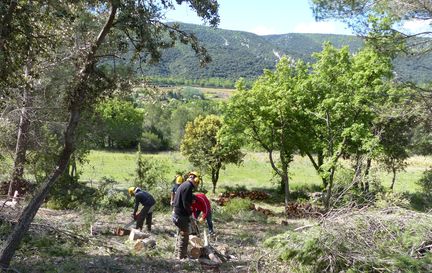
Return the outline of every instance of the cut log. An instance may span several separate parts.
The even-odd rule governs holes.
[[[156,242],[154,239],[146,238],[144,239],[140,239],[136,240],[135,245],[134,243],[134,248],[137,252],[142,250],[143,249],[148,249],[153,248],[156,246]]]
[[[129,236],[129,240],[132,241],[136,241],[134,240],[148,238],[150,235],[141,231],[137,229],[131,229],[130,235]]]
[[[115,235],[121,236],[130,235],[131,231],[131,230],[119,227],[117,227],[116,229],[115,227],[113,234],[114,232],[114,236]]]
[[[202,239],[194,235],[190,235],[189,237],[189,241],[192,246],[195,247],[202,248],[204,245],[204,243]]]
[[[202,253],[202,248],[198,247],[191,247],[189,254],[191,258],[196,259],[200,258],[200,257]]]

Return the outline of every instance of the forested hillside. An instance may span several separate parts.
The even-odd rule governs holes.
[[[212,58],[212,62],[205,68],[201,68],[198,61],[195,57],[192,49],[179,43],[176,47],[164,50],[161,63],[144,67],[139,71],[147,76],[155,76],[170,77],[180,79],[194,80],[214,78],[226,79],[234,81],[241,77],[252,80],[262,74],[263,69],[273,69],[281,56],[286,55],[296,59],[302,59],[309,62],[313,61],[311,54],[322,50],[322,43],[329,40],[334,46],[339,47],[346,45],[350,47],[351,52],[355,52],[364,44],[360,37],[345,35],[323,34],[307,34],[295,33],[260,36],[252,33],[212,28],[204,26],[189,24],[180,24],[181,28],[187,32],[194,33],[208,50]],[[402,56],[395,60],[395,73],[404,79],[419,82],[429,81],[428,76],[429,67],[432,60],[430,54],[414,60]]]

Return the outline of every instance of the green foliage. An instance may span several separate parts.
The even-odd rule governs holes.
[[[412,249],[417,249],[431,239],[429,232],[432,219],[429,215],[393,208],[392,210],[374,211],[369,211],[365,213],[333,216],[331,220],[324,221],[320,226],[314,226],[306,232],[289,231],[283,234],[272,237],[265,241],[265,246],[277,252],[282,260],[287,261],[294,260],[303,265],[310,267],[310,272],[416,272],[427,271],[432,258],[430,253],[419,254],[413,253]]]
[[[424,171],[423,175],[417,183],[420,186],[423,193],[431,197],[432,197],[432,168],[427,169],[429,170]]]
[[[240,149],[236,142],[223,141],[226,140],[221,137],[222,120],[218,116],[212,115],[206,116],[208,117],[198,116],[193,122],[187,123],[185,134],[181,146],[181,151],[183,155],[187,157],[189,162],[190,162],[196,167],[206,172],[210,172],[213,185],[213,192],[215,192],[217,182],[219,178],[220,169],[224,167],[227,164],[240,164],[244,155],[240,150]]]
[[[100,116],[103,127],[103,131],[100,133],[105,140],[107,147],[114,148],[130,148],[135,146],[141,133],[141,126],[143,118],[142,112],[135,108],[131,102],[119,100],[120,99],[110,99],[99,104],[96,108],[96,113]]]
[[[253,205],[251,200],[247,198],[232,198],[226,205],[215,210],[215,218],[220,219],[223,221],[230,221],[234,220],[239,221],[258,221],[265,222],[265,215],[252,211]]]
[[[162,150],[164,147],[162,141],[157,134],[156,134],[152,132],[146,131],[144,132],[143,132],[139,141],[139,144],[142,150],[145,151],[153,152]]]
[[[168,171],[167,164],[160,160],[155,159],[151,157],[143,158],[140,151],[138,151],[137,156],[135,177],[134,181],[134,185],[139,187],[146,191],[150,192],[156,201],[156,208],[159,209],[170,205],[169,193],[172,186],[171,183],[171,179],[167,177]]]
[[[87,206],[92,206],[95,202],[96,193],[96,189],[91,188],[87,187],[81,182],[79,182],[77,178],[72,177],[67,174],[63,174],[58,180],[50,192],[46,206],[52,209],[74,209]]]

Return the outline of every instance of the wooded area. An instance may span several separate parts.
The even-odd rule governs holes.
[[[403,272],[408,268],[425,272],[431,269],[432,250],[430,232],[432,201],[432,165],[423,170],[415,192],[397,192],[398,174],[407,168],[409,158],[417,155],[430,156],[432,152],[432,90],[429,80],[414,81],[395,72],[401,57],[409,59],[431,52],[431,32],[406,33],[394,27],[406,20],[432,20],[432,5],[421,1],[336,1],[314,0],[312,4],[317,19],[338,18],[346,21],[365,41],[355,52],[348,46],[336,46],[329,41],[306,59],[285,56],[258,76],[250,75],[236,80],[235,89],[229,97],[211,98],[200,89],[195,78],[195,86],[157,86],[164,74],[146,78],[151,63],[163,62],[166,50],[183,44],[191,47],[200,65],[221,62],[217,55],[212,57],[190,28],[165,22],[163,14],[176,4],[186,4],[213,28],[219,24],[218,2],[210,0],[142,1],[122,0],[100,1],[12,1],[0,3],[0,189],[5,196],[0,205],[0,267],[2,271],[24,268],[26,248],[40,247],[42,256],[47,245],[70,243],[73,250],[109,234],[105,249],[116,248],[115,254],[128,256],[143,252],[163,261],[172,257],[172,247],[160,243],[171,236],[169,194],[174,173],[186,174],[191,170],[198,170],[211,184],[200,185],[199,191],[211,192],[217,226],[222,230],[219,238],[204,236],[205,244],[193,242],[192,256],[200,259],[201,268],[237,272],[260,272],[262,268],[300,272],[338,272],[346,270],[380,272]],[[118,231],[132,205],[124,190],[130,185],[150,191],[156,200],[158,230],[148,238],[132,239],[134,247],[120,240]],[[104,149],[120,152],[137,152],[133,178],[125,182],[106,177],[98,181],[84,181],[79,177],[91,151]],[[246,189],[234,184],[223,189],[217,185],[227,164],[240,166],[247,154],[263,152],[272,173],[265,181],[277,181],[271,189]],[[291,165],[298,155],[307,158],[320,180],[320,185],[293,188]],[[182,155],[168,164],[142,154],[178,150]],[[232,86],[233,79],[216,73],[201,80],[219,86]],[[77,219],[77,223],[56,223],[56,213],[53,209]],[[378,170],[392,174],[390,187],[384,187]],[[373,235],[357,253],[354,249],[368,233]],[[174,263],[151,269],[172,271],[178,264]],[[402,241],[397,247],[380,240],[380,234],[388,241]],[[133,272],[127,261],[123,261],[121,270]],[[103,272],[100,268],[93,269],[83,260],[88,272]],[[255,239],[253,230],[241,233],[252,226],[258,230]],[[27,239],[29,231],[37,234],[36,239]],[[90,225],[90,234],[78,231]],[[96,219],[105,216],[104,221],[96,225]],[[252,253],[242,260],[240,256],[248,251]],[[184,80],[183,74],[170,84]]]

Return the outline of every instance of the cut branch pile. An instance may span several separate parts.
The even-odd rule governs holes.
[[[285,208],[285,212],[288,217],[293,218],[317,217],[319,217],[323,216],[324,211],[320,208],[309,203],[298,203],[290,202]]]
[[[263,191],[236,191],[232,192],[227,192],[221,193],[216,201],[217,205],[223,206],[232,199],[235,198],[248,198],[251,200],[261,200],[259,201],[266,200],[270,196],[269,194]]]
[[[256,204],[251,204],[251,210],[253,210],[263,214],[267,216],[274,216],[275,214],[274,212],[269,209],[267,209],[254,205]]]

